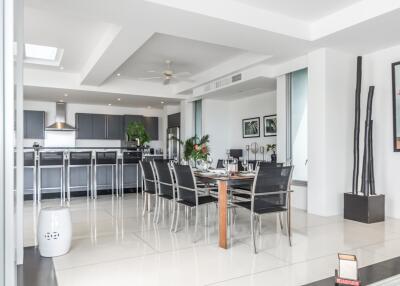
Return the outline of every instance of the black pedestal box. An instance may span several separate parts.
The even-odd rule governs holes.
[[[369,196],[355,195],[351,193],[344,193],[344,218],[365,223],[372,223],[384,221],[385,217],[385,199],[384,195],[377,195]]]

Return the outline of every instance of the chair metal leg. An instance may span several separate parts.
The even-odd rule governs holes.
[[[194,233],[193,242],[197,242],[198,230],[198,208],[200,207],[196,206],[195,209],[195,229]]]
[[[262,227],[261,215],[256,216],[258,217],[258,218],[259,230],[258,228],[259,232],[259,235],[261,235]]]
[[[145,193],[144,196],[143,210],[142,215],[143,216],[145,215],[147,206],[147,200],[148,194]]]
[[[289,246],[292,246],[291,235],[291,227],[290,214],[290,210],[288,210],[286,214],[287,218],[287,233],[289,242]]]
[[[280,225],[281,231],[283,231],[283,227],[282,214],[283,213],[279,212],[278,215]]]
[[[179,203],[176,203],[177,207],[176,205],[177,211],[175,225],[174,232],[177,232],[179,220],[180,214],[180,207]]]
[[[175,212],[177,203],[174,201],[172,201],[173,205],[172,203],[172,217],[170,230],[172,233],[174,224],[175,218]]]
[[[158,218],[158,214],[160,206],[160,197],[159,199],[157,195],[156,194],[155,203],[154,210],[153,223],[156,223]]]
[[[256,243],[255,236],[255,232],[254,221],[255,217],[254,213],[251,213],[251,236],[253,243],[253,249],[255,254],[257,254]]]

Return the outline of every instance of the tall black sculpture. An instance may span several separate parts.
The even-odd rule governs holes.
[[[354,135],[353,158],[353,172],[352,193],[357,195],[358,189],[359,164],[359,144],[360,122],[360,102],[361,90],[362,68],[362,58],[360,55],[357,59],[357,78],[356,82],[355,101],[355,114]]]
[[[344,218],[367,223],[379,222],[384,220],[385,214],[385,202],[384,195],[376,195],[375,187],[374,172],[373,145],[373,130],[372,107],[374,92],[374,86],[369,86],[365,124],[364,143],[364,148],[360,191],[358,186],[359,174],[359,144],[360,122],[360,107],[361,87],[362,65],[362,57],[357,57],[357,77],[355,97],[355,115],[354,134],[353,157],[354,161],[353,170],[352,193],[344,193]],[[361,195],[358,194],[361,190]]]

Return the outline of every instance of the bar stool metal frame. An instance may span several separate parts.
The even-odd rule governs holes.
[[[92,155],[93,157],[92,151],[70,151],[68,155],[67,174],[66,188],[67,194],[67,199],[69,202],[71,197],[70,193],[70,189],[77,188],[81,188],[86,187],[87,193],[87,197],[89,197],[89,192],[92,198],[92,178],[93,164]],[[86,167],[86,177],[87,175],[86,185],[78,186],[71,186],[71,169],[74,168],[84,168],[82,167]],[[81,155],[88,154],[90,158],[73,158],[74,154]],[[79,160],[81,160],[82,164],[79,163]]]
[[[140,162],[139,161],[142,172],[143,183],[143,187],[142,189],[144,197],[143,204],[143,210],[142,215],[144,216],[146,212],[146,210],[150,212],[151,202],[151,196],[153,195],[155,198],[155,208],[157,205],[157,199],[158,201],[157,192],[158,194],[157,189],[158,186],[156,180],[156,174],[152,164],[151,161],[146,161],[142,160]],[[153,185],[154,190],[150,189],[149,186],[150,186]]]
[[[65,184],[64,186],[65,171],[64,152],[62,151],[41,151],[39,152],[38,161],[38,180],[37,201],[41,201],[42,190],[49,189],[60,189],[60,194],[61,202],[62,204],[65,200],[65,189],[64,191]],[[60,187],[58,188],[52,187],[42,188],[41,183],[42,183],[42,179],[41,177],[42,173],[42,169],[53,169],[55,168],[59,168],[60,170]],[[47,159],[44,160],[51,160],[55,161],[54,164],[48,164],[44,165],[42,164],[43,156],[48,154],[52,154],[60,156],[62,161],[61,164],[56,164],[60,158]]]
[[[122,152],[122,159],[120,168],[120,187],[121,197],[124,197],[124,190],[125,186],[124,179],[124,170],[126,165],[135,165],[136,167],[136,190],[138,194],[139,182],[139,171],[139,163],[142,158],[142,152],[140,151],[132,151],[126,150]],[[132,154],[132,153],[139,154],[139,156],[135,156],[134,158],[127,155]]]
[[[29,188],[27,189],[24,188],[25,190],[32,191],[33,196],[32,198],[35,203],[37,200],[37,175],[36,160],[37,162],[36,156],[36,152],[34,151],[27,151],[29,152],[24,152],[24,170],[25,168],[30,169],[32,169],[32,174],[33,180],[32,185],[32,189]],[[27,154],[33,154],[33,158],[27,158]],[[28,165],[27,163],[28,161]]]
[[[94,191],[92,195],[92,198],[97,199],[97,189],[99,186],[103,187],[106,186],[110,186],[108,185],[98,185],[97,182],[97,170],[98,166],[104,167],[111,166],[112,171],[111,182],[111,191],[113,196],[114,194],[114,190],[116,191],[117,197],[118,195],[118,159],[117,152],[115,151],[96,151],[95,154],[94,173],[93,177],[94,185]],[[103,158],[101,159],[99,157],[100,154],[115,154],[114,158],[110,159],[112,160]],[[100,162],[104,159],[104,163],[98,163]],[[111,160],[115,161],[114,163],[110,163]],[[114,187],[115,184],[115,189]]]

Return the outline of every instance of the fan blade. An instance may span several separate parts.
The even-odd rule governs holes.
[[[147,80],[156,79],[160,79],[164,78],[161,76],[157,76],[159,77],[153,77],[141,78],[137,78],[137,80]]]
[[[171,77],[180,81],[187,82],[195,82],[195,80],[188,78],[182,77],[178,77],[175,75],[174,75]]]
[[[192,73],[188,72],[177,72],[179,73],[175,73],[174,76],[179,77],[187,77],[192,76]]]

